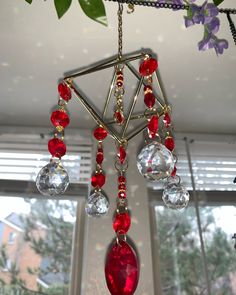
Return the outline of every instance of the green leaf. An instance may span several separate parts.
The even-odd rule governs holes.
[[[66,13],[69,8],[71,4],[72,0],[54,0],[54,3],[57,13],[59,19]]]
[[[214,4],[217,6],[221,4],[224,0],[213,0]]]
[[[105,8],[102,0],[78,0],[82,9],[87,16],[92,19],[106,26],[107,26],[107,20]]]
[[[27,2],[30,4],[31,4],[33,0],[24,0]]]

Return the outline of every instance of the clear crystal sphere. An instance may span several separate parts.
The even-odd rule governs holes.
[[[139,172],[146,178],[153,181],[163,179],[169,176],[171,176],[170,175],[174,168],[175,163],[174,158],[171,152],[163,145],[155,141],[150,143],[143,148],[139,154],[137,158],[137,164]]]
[[[109,202],[106,196],[100,191],[94,191],[96,192],[92,192],[91,194],[88,198],[86,203],[85,208],[86,213],[90,216],[97,217],[105,215],[108,211],[109,207]]]
[[[36,179],[36,186],[40,193],[46,196],[54,196],[62,194],[65,192],[69,184],[69,179],[67,171],[65,170],[60,161],[51,161],[51,162],[42,168],[39,172]]]
[[[177,177],[170,177],[170,179],[168,179],[168,183],[165,186],[162,197],[163,201],[168,208],[175,209],[181,209],[185,208],[188,204],[189,200],[189,194],[185,187],[180,183],[180,179]]]

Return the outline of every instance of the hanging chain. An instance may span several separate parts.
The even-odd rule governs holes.
[[[187,10],[189,9],[189,5],[169,3],[160,3],[156,1],[152,1],[132,0],[107,0],[105,1],[110,1],[117,2],[120,4],[131,4],[135,5],[152,7],[159,8],[163,8],[179,10]],[[219,11],[219,13],[223,13],[228,14],[226,13],[232,14],[236,14],[236,9],[224,8],[220,8]]]
[[[227,17],[229,24],[230,29],[232,34],[235,45],[236,45],[236,29],[233,21],[232,20],[231,15],[230,17],[230,13],[227,13]]]
[[[118,13],[117,11],[118,19],[118,59],[119,61],[122,57],[123,41],[122,43],[123,35],[122,25],[123,23],[122,17],[123,11],[123,4],[119,2],[118,5]]]

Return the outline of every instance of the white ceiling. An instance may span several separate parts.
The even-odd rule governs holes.
[[[23,0],[1,0],[0,21],[0,96],[1,100],[0,115],[0,125],[50,126],[49,118],[50,110],[57,101],[57,81],[66,72],[73,69],[82,67],[116,54],[117,48],[116,10],[117,3],[105,2],[108,17],[109,27],[105,27],[88,19],[81,11],[78,2],[74,1],[70,10],[62,19],[58,21],[52,1],[33,1],[33,5],[29,5]],[[146,48],[151,48],[158,56],[160,72],[168,98],[172,105],[176,131],[186,132],[225,133],[235,133],[236,111],[236,47],[233,43],[225,17],[220,15],[222,26],[218,35],[229,40],[230,47],[223,56],[217,57],[213,51],[201,52],[197,51],[197,42],[201,39],[203,34],[202,27],[197,27],[185,29],[183,23],[183,11],[177,12],[140,7],[136,7],[135,13],[129,15],[125,13],[124,20],[124,53],[132,52]],[[100,75],[97,79],[90,79],[85,81],[85,87],[90,88],[90,98],[102,102],[110,77]],[[78,103],[73,101],[69,107],[72,118],[72,127],[89,128],[94,125],[92,120]],[[224,6],[232,8],[236,6],[235,0],[226,0]]]

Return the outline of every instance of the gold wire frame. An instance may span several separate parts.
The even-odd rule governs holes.
[[[169,106],[166,98],[162,89],[161,83],[160,83],[157,71],[154,74],[158,87],[160,91],[160,97],[154,90],[153,92],[156,98],[158,104],[158,108],[154,109],[150,112],[145,112],[137,114],[133,114],[142,85],[146,86],[145,80],[139,73],[130,63],[131,62],[140,59],[148,58],[153,57],[148,53],[141,53],[134,55],[128,55],[124,56],[120,59],[114,58],[107,61],[99,64],[95,66],[86,68],[86,69],[67,76],[64,79],[64,81],[72,91],[80,102],[85,108],[92,117],[96,123],[105,129],[112,138],[116,140],[120,144],[126,144],[133,138],[143,131],[147,126],[147,120],[139,127],[135,130],[128,133],[127,131],[131,120],[139,120],[147,118],[157,113],[159,117],[169,110]],[[115,84],[116,76],[116,69],[114,72],[107,95],[104,106],[102,114],[99,114],[92,106],[89,100],[80,90],[75,84],[73,79],[76,78],[109,68],[119,66],[117,65],[122,65],[128,68],[131,73],[137,78],[139,82],[136,89],[135,93],[131,101],[128,112],[125,116],[125,122],[123,127],[120,132],[111,127],[114,124],[118,124],[113,120],[109,119],[106,117],[109,104],[111,100],[112,95]]]

